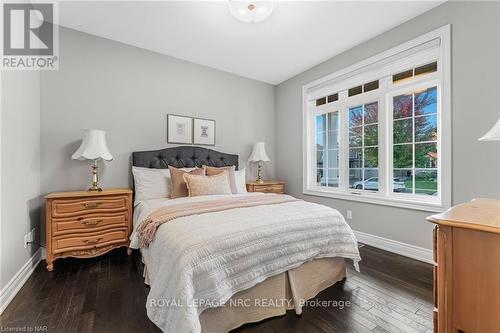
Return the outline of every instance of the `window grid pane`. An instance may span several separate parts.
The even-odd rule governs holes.
[[[400,81],[405,79],[412,78],[413,76],[413,69],[411,69],[393,75],[392,79],[394,83],[395,82]]]
[[[363,92],[367,92],[378,89],[379,87],[379,81],[377,80],[375,81],[374,81],[367,83],[363,85]]]
[[[333,101],[338,101],[338,93],[337,93],[327,96],[327,102],[330,103],[335,102]]]
[[[438,71],[437,70],[437,62],[433,62],[433,63],[428,64],[418,67],[417,66],[414,70],[414,75],[416,76],[430,73]]]
[[[432,73],[437,72],[437,61],[432,63],[427,64],[398,73],[392,75],[392,81],[395,83],[399,83],[399,82],[404,80],[405,81],[412,79],[418,76],[424,75]]]
[[[327,98],[325,97],[321,97],[323,98],[316,99],[316,106],[320,106],[326,104],[327,100]]]
[[[437,167],[438,157],[437,142],[438,138],[437,121],[437,87],[430,88],[408,94],[393,97],[393,192],[436,196],[438,192]]]
[[[338,111],[327,113],[316,116],[316,184],[320,186],[334,187],[338,187],[339,181],[339,134],[340,128]]]
[[[363,91],[363,86],[361,85],[359,86],[358,86],[348,89],[348,95],[349,97],[357,95],[362,93]]]
[[[349,166],[349,188],[360,190],[378,191],[379,187],[378,176],[378,102],[374,102],[359,106],[349,108]]]

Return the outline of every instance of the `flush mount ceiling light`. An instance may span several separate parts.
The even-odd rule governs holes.
[[[273,7],[273,2],[269,1],[237,1],[229,1],[229,8],[232,15],[237,19],[243,22],[248,23],[255,23],[260,22],[266,19],[272,13]]]

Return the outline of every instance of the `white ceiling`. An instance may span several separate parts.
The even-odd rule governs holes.
[[[59,21],[61,25],[135,46],[186,60],[257,80],[277,84],[340,53],[412,18],[438,5],[444,1],[396,1],[382,2],[378,1],[360,2],[313,1],[275,2],[274,11],[266,21],[255,24],[243,23],[232,17],[228,9],[228,1],[172,1],[166,2],[124,1],[117,2],[85,1],[73,2],[59,3]]]

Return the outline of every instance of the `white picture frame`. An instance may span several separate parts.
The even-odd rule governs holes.
[[[167,143],[176,144],[193,144],[193,117],[182,116],[171,114],[167,114]]]
[[[193,143],[196,145],[206,145],[215,146],[215,120],[206,119],[198,118],[194,118],[193,125]]]

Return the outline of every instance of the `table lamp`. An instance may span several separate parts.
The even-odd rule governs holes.
[[[263,183],[262,174],[261,162],[266,162],[270,161],[270,160],[266,153],[265,147],[265,143],[263,142],[258,142],[254,144],[252,153],[249,159],[249,162],[257,162],[258,164],[258,173],[257,177],[256,182],[261,183]]]
[[[499,118],[493,127],[484,135],[480,138],[479,137],[479,141],[500,141],[500,118]]]
[[[93,164],[91,165],[92,171],[92,185],[89,191],[103,191],[98,185],[98,175],[97,173],[98,169],[97,162],[100,158],[110,162],[113,158],[106,144],[106,132],[102,130],[92,129],[84,129],[84,137],[80,146],[72,156],[72,159],[85,160],[92,160]]]

